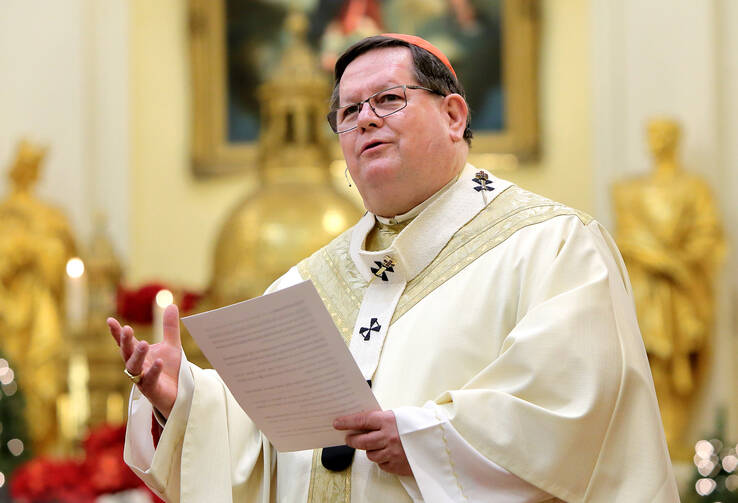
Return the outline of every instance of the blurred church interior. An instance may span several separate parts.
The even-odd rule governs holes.
[[[476,129],[471,161],[523,187],[591,214],[615,236],[628,269],[673,463],[684,501],[738,501],[738,254],[738,30],[738,3],[729,0],[222,0],[4,0],[0,8],[0,502],[10,501],[11,489],[30,498],[74,486],[74,474],[99,473],[84,489],[85,497],[118,494],[116,501],[152,501],[120,461],[129,385],[104,319],[119,316],[150,342],[160,337],[163,307],[175,301],[184,313],[194,313],[257,296],[285,270],[351,226],[364,212],[357,190],[346,178],[338,144],[324,120],[332,82],[329,70],[341,50],[364,36],[389,31],[420,34],[446,51],[468,88]],[[192,340],[183,340],[190,361],[209,365]],[[47,476],[64,468],[68,479]]]

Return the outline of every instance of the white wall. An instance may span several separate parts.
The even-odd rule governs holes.
[[[62,208],[69,217],[80,244],[85,244],[90,233],[94,211],[100,209],[108,215],[116,247],[121,255],[127,256],[128,174],[128,8],[126,0],[68,0],[61,2],[46,0],[3,0],[0,5],[0,194],[4,195],[8,190],[7,167],[13,159],[17,142],[24,137],[48,146],[49,151],[38,189],[39,196]]]

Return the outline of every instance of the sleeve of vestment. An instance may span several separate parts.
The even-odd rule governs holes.
[[[424,408],[425,414],[397,412],[399,431],[421,492],[426,501],[485,501],[495,495],[492,480],[499,480],[506,496],[499,501],[542,501],[546,493],[569,502],[678,502],[648,364],[636,322],[625,268],[611,239],[596,221],[585,225],[576,217],[567,217],[524,229],[510,241],[511,272],[499,282],[501,290],[517,281],[518,296],[506,300],[516,311],[516,322],[502,338],[498,355],[460,388],[448,390]],[[478,260],[497,260],[503,249],[494,249]],[[538,487],[544,493],[537,495],[525,485]],[[428,447],[433,445],[437,454],[431,456]],[[471,462],[481,458],[492,463]],[[506,470],[516,478],[505,477]]]
[[[138,476],[159,496],[169,502],[226,501],[268,501],[271,490],[273,462],[270,445],[238,405],[215,371],[201,369],[182,358],[177,399],[155,449],[150,431],[153,408],[146,398],[134,387],[129,406],[129,417],[124,454],[125,461]]]
[[[480,498],[507,503],[536,503],[551,500],[552,496],[506,470],[483,456],[463,438],[444,415],[443,409],[433,402],[429,402],[423,407],[402,407],[394,410],[398,429],[408,461],[413,469],[413,477],[401,477],[401,481],[410,495],[427,503],[475,501]]]

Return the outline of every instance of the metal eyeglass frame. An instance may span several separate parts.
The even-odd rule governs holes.
[[[329,112],[326,117],[333,132],[337,134],[341,134],[352,131],[358,127],[358,120],[356,125],[346,130],[338,131],[337,116],[338,110],[353,106],[358,106],[358,114],[363,107],[364,103],[368,104],[374,114],[379,118],[383,118],[398,112],[407,107],[408,101],[406,91],[408,89],[416,89],[423,90],[445,97],[446,95],[441,92],[423,86],[406,84],[394,86],[378,91],[362,101],[345,105]],[[379,114],[372,104],[371,100],[381,94],[396,88],[403,88],[404,105],[393,111],[383,115]]]

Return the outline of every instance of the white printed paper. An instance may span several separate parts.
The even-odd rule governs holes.
[[[334,430],[332,423],[336,417],[363,411],[381,409],[310,280],[261,297],[181,319],[207,358],[218,372],[242,408],[279,451],[296,451],[344,444],[346,432]]]

